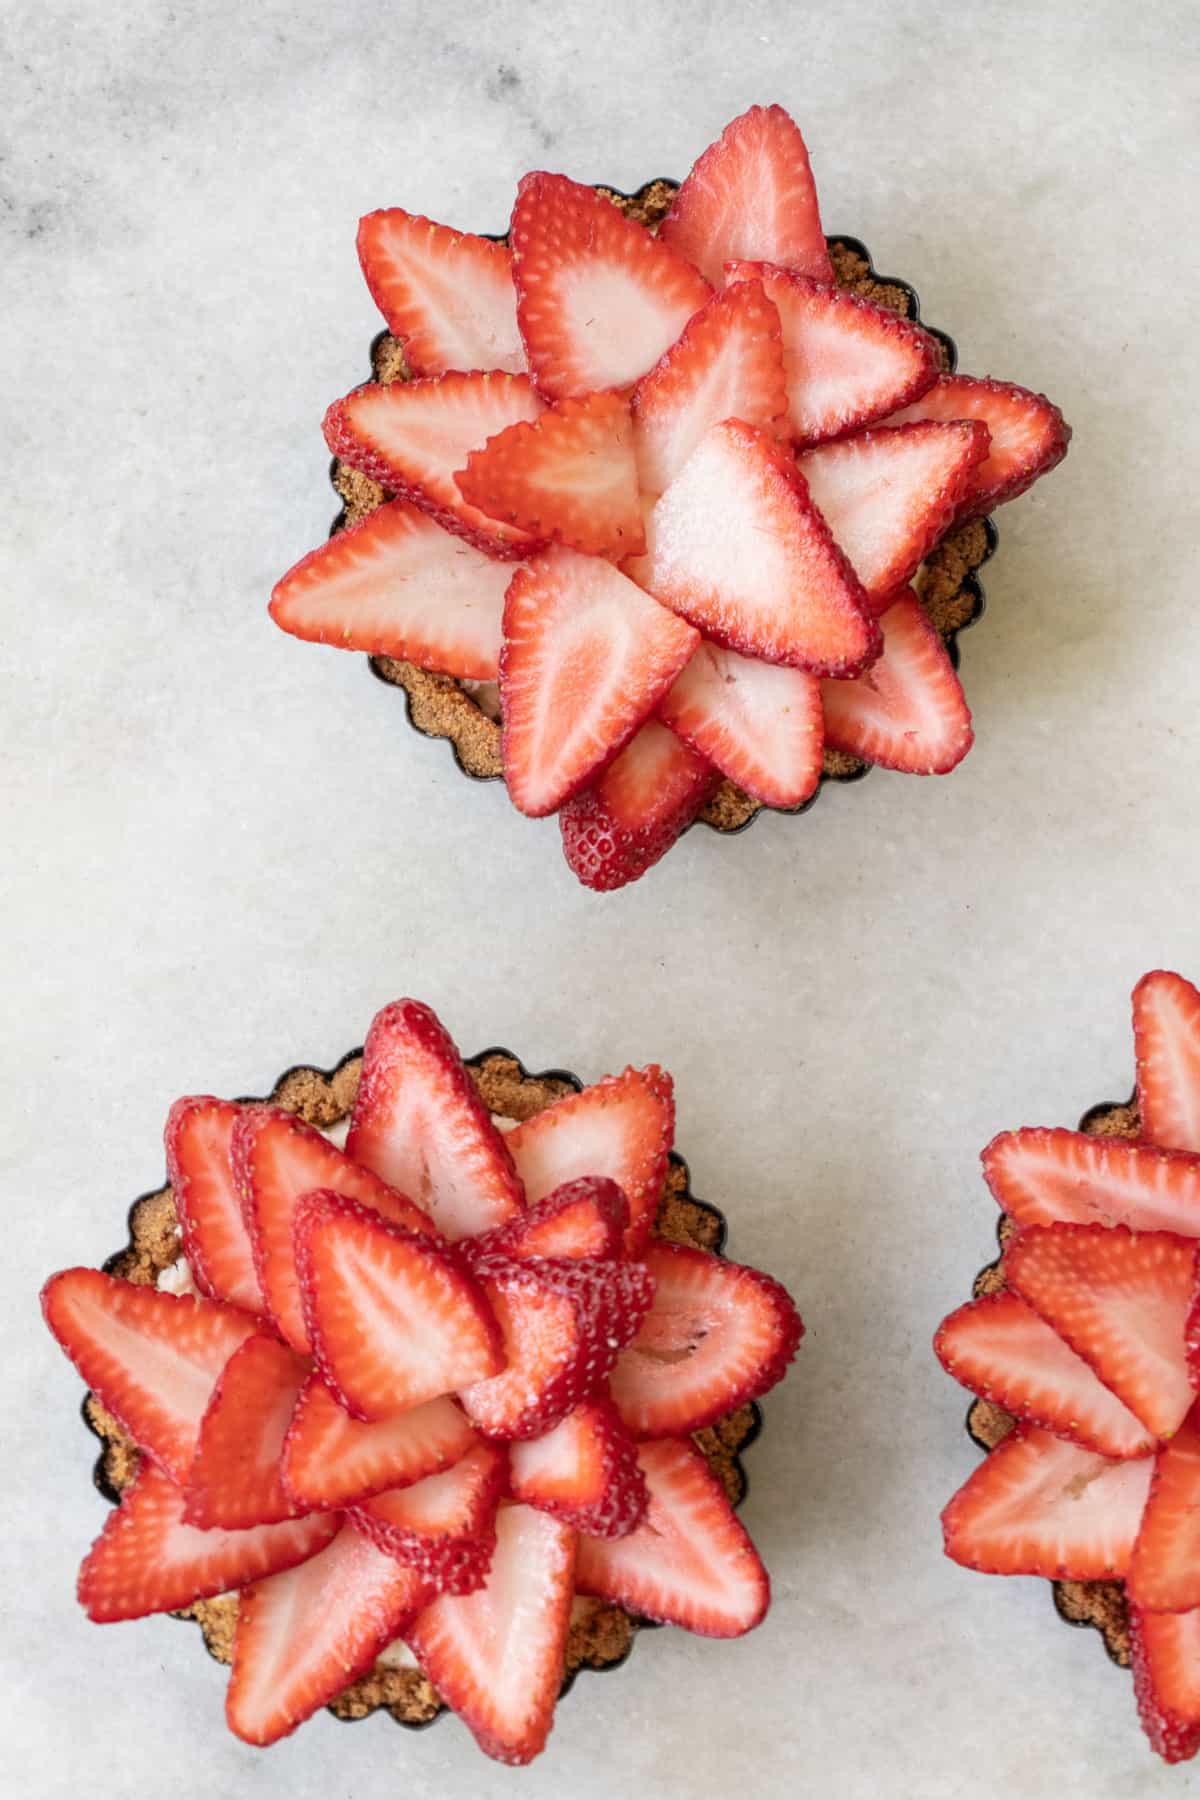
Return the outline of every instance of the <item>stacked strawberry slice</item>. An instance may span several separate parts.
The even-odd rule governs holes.
[[[53,1276],[42,1293],[46,1322],[99,1400],[142,1452],[138,1474],[83,1564],[78,1596],[93,1620],[129,1619],[241,1590],[226,1717],[234,1733],[255,1745],[274,1742],[339,1693],[399,1637],[490,1756],[525,1763],[543,1748],[559,1691],[576,1593],[718,1638],[741,1635],[759,1622],[769,1601],[766,1571],[690,1434],[774,1386],[795,1353],[802,1326],[787,1293],[766,1275],[651,1236],[673,1134],[672,1083],[660,1069],[631,1070],[561,1100],[505,1134],[496,1127],[448,1036],[427,1006],[402,1000],[372,1022],[345,1152],[283,1108],[191,1097],[173,1107],[166,1133],[169,1175],[194,1294],[168,1292],[81,1267]]]
[[[765,806],[799,808],[816,790],[826,745],[893,769],[929,774],[953,769],[971,745],[970,719],[951,660],[908,584],[948,528],[1019,493],[1065,455],[1069,432],[1050,401],[1010,384],[942,374],[938,344],[919,327],[835,286],[804,140],[786,112],[753,106],[698,159],[656,235],[602,195],[563,176],[534,172],[520,183],[506,246],[391,209],[362,220],[358,248],[369,288],[404,352],[411,380],[362,387],[330,406],[324,426],[331,450],[394,498],[305,558],[277,584],[270,610],[283,629],[309,640],[396,658],[471,683],[499,683],[504,773],[514,805],[532,817],[558,812],[567,860],[585,885],[608,890],[635,879],[671,846],[725,776]]]
[[[1140,1134],[1135,1140],[1029,1128],[1000,1135],[983,1154],[986,1180],[1007,1216],[1002,1288],[961,1308],[944,1321],[934,1341],[937,1354],[951,1375],[1013,1416],[1017,1422],[950,1502],[943,1514],[946,1550],[957,1562],[985,1572],[1124,1582],[1135,1685],[1141,1720],[1154,1748],[1169,1762],[1191,1758],[1200,1742],[1200,992],[1177,974],[1156,970],[1143,978],[1132,996]]]

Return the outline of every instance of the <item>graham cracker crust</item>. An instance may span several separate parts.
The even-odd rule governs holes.
[[[425,736],[449,740],[461,771],[477,780],[503,779],[499,724],[480,707],[470,692],[451,677],[430,673],[402,660],[372,656],[369,666],[380,679],[404,691],[409,722]],[[976,572],[993,553],[998,539],[991,519],[970,520],[947,535],[924,564],[915,584],[918,596],[957,665],[957,635],[983,614],[985,597]],[[827,239],[837,285],[922,324],[918,294],[905,280],[876,273],[868,251],[859,240],[845,236]],[[391,497],[381,485],[335,458],[329,476],[343,504],[330,535],[361,520]],[[769,809],[725,779],[701,813],[698,821],[725,835],[744,830],[762,810],[806,811],[817,795],[793,809]],[[628,217],[648,226],[657,225],[669,208],[679,183],[659,178],[630,195],[606,186],[597,187]],[[371,343],[371,379],[384,385],[409,378],[401,345],[385,331]],[[872,765],[847,753],[826,748],[821,783],[860,780]],[[954,372],[957,349],[947,333],[926,323],[924,327],[940,346],[943,369]]]
[[[554,1070],[531,1075],[509,1051],[493,1047],[466,1061],[481,1095],[492,1115],[524,1121],[585,1084],[568,1071]],[[417,1670],[380,1664],[350,1686],[327,1707],[338,1718],[351,1722],[382,1708],[406,1728],[422,1728],[446,1710],[434,1686]],[[182,1248],[170,1184],[137,1198],[129,1211],[129,1243],[105,1262],[105,1271],[140,1285],[153,1285],[161,1272],[179,1259]],[[322,1129],[335,1125],[351,1112],[361,1075],[362,1051],[356,1049],[329,1071],[302,1064],[284,1072],[267,1098]],[[691,1193],[688,1167],[681,1156],[672,1151],[653,1231],[659,1237],[722,1254],[727,1231],[723,1214]],[[563,1692],[567,1691],[580,1669],[611,1669],[628,1657],[637,1630],[656,1628],[617,1607],[599,1602],[572,1626],[567,1647]],[[759,1433],[762,1418],[758,1406],[748,1403],[693,1437],[735,1506],[748,1489],[739,1455]],[[83,1402],[83,1420],[104,1446],[93,1471],[95,1486],[114,1505],[137,1473],[140,1452],[90,1392]],[[171,1616],[199,1623],[208,1651],[221,1663],[230,1663],[237,1620],[237,1593],[197,1603]]]
[[[1054,1603],[1061,1617],[1069,1623],[1099,1630],[1110,1658],[1123,1668],[1130,1665],[1129,1623],[1123,1584],[1115,1581],[1059,1581],[1052,1582]],[[1125,1103],[1101,1103],[1087,1111],[1077,1128],[1092,1135],[1136,1139],[1140,1133],[1140,1120],[1135,1096]],[[977,1398],[968,1410],[965,1429],[979,1447],[990,1452],[1015,1425],[1014,1417],[990,1401]],[[974,1298],[1002,1291],[1006,1286],[999,1258],[978,1273],[972,1288]],[[1013,1230],[1009,1218],[1002,1214],[996,1231],[1002,1252]]]

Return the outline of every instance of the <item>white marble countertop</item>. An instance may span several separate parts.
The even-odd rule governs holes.
[[[725,1796],[1151,1796],[1182,1788],[1142,1745],[1129,1687],[1093,1636],[1058,1624],[1044,1583],[976,1578],[941,1559],[937,1509],[973,1464],[961,1395],[933,1362],[929,1335],[993,1248],[994,1209],[977,1175],[977,1150],[1005,1125],[1064,1122],[1132,1085],[1127,992],[1156,963],[1200,974],[1195,373],[1197,21],[1193,7],[870,0],[826,9],[614,0],[592,9],[446,0],[439,8],[13,1],[5,11],[1,381],[6,479],[3,816],[7,889],[3,1309],[7,1472],[0,1507],[4,1771],[13,1795],[210,1796]],[[385,1000],[410,991],[432,1001],[467,1050],[497,1041],[588,1075],[654,1057],[674,1070],[696,1190],[728,1211],[733,1254],[776,1270],[797,1292],[810,1332],[752,1452],[746,1517],[774,1573],[776,1605],[763,1630],[733,1647],[658,1632],[618,1674],[577,1684],[542,1760],[521,1777],[483,1762],[456,1721],[410,1737],[380,1717],[349,1732],[325,1715],[270,1753],[244,1748],[222,1728],[222,1677],[190,1631],[162,1618],[99,1633],[74,1606],[74,1568],[102,1520],[75,1376],[36,1321],[35,1291],[49,1270],[114,1248],[130,1197],[161,1179],[161,1120],[178,1093],[259,1091],[292,1060],[335,1060]],[[318,423],[325,403],[361,378],[376,323],[352,248],[359,213],[397,202],[471,228],[502,229],[517,176],[540,165],[625,186],[678,171],[748,102],[776,98],[794,110],[809,137],[829,228],[859,234],[958,339],[963,366],[1049,390],[1077,431],[1066,467],[1002,516],[985,620],[962,644],[979,746],[948,783],[881,774],[729,842],[696,830],[658,874],[607,902],[578,889],[559,859],[555,826],[519,820],[497,786],[468,785],[357,660],[284,640],[264,616],[272,578],[323,535],[334,510]]]

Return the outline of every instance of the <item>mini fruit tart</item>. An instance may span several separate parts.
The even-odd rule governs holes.
[[[933,1345],[946,1370],[978,1396],[968,1415],[968,1430],[988,1455],[942,1512],[946,1553],[962,1565],[982,1572],[1048,1576],[1063,1617],[1100,1628],[1113,1660],[1132,1667],[1139,1717],[1152,1746],[1168,1763],[1192,1758],[1200,1744],[1200,992],[1180,975],[1160,970],[1144,976],[1132,995],[1137,1085],[1130,1103],[1092,1108],[1078,1130],[1025,1128],[1000,1134],[983,1152],[984,1177],[1000,1206],[1002,1257],[976,1279],[975,1298],[942,1322]]]
[[[429,1007],[406,999],[377,1014],[364,1046],[331,1071],[292,1069],[265,1103],[187,1097],[173,1106],[165,1129],[169,1185],[134,1203],[128,1246],[100,1270],[74,1267],[50,1278],[41,1295],[45,1321],[90,1388],[84,1414],[105,1445],[96,1481],[117,1506],[79,1571],[78,1598],[93,1621],[113,1622],[165,1611],[199,1620],[212,1653],[232,1666],[225,1713],[231,1730],[251,1745],[273,1744],[323,1705],[350,1719],[382,1706],[411,1726],[453,1709],[492,1758],[525,1764],[544,1748],[558,1697],[577,1669],[621,1661],[639,1623],[665,1622],[714,1638],[741,1636],[760,1622],[770,1601],[767,1573],[733,1509],[745,1488],[737,1453],[758,1429],[757,1399],[784,1375],[803,1333],[798,1313],[778,1281],[722,1257],[723,1219],[689,1194],[686,1166],[673,1151],[673,1083],[661,1068],[630,1069],[585,1088],[563,1072],[530,1077],[507,1051],[487,1051],[466,1065]]]
[[[825,776],[847,778],[874,764],[910,773],[948,773],[971,747],[971,721],[955,668],[952,637],[982,606],[974,573],[995,542],[986,515],[1061,461],[1071,434],[1054,404],[1010,383],[955,374],[952,343],[921,326],[912,289],[877,278],[857,241],[824,237],[804,138],[783,108],[756,106],[731,123],[680,185],[658,180],[632,198],[543,171],[522,178],[505,241],[470,235],[392,207],[363,218],[357,240],[363,272],[389,328],[374,348],[372,380],[331,404],[324,426],[345,508],[332,537],[281,578],[269,607],[277,625],[301,639],[370,654],[378,673],[406,688],[415,724],[452,742],[467,773],[504,777],[515,808],[530,817],[558,816],[566,860],[584,885],[607,891],[639,878],[699,816],[723,831],[739,829],[763,807],[801,811]]]

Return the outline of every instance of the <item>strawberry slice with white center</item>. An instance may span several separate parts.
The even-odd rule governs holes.
[[[510,229],[518,319],[530,371],[543,396],[559,401],[599,390],[628,388],[650,369],[681,333],[689,318],[708,300],[711,290],[696,270],[640,224],[626,218],[607,197],[564,176],[537,171],[521,179]]]
[[[709,642],[702,642],[659,706],[659,718],[696,751],[747,792],[771,807],[797,808],[814,794],[821,776],[824,733],[819,681],[806,671],[747,657]]]
[[[481,1749],[500,1763],[528,1764],[546,1744],[565,1670],[566,1643],[571,1617],[576,1536],[568,1527],[529,1506],[502,1506],[497,1519],[497,1542],[487,1583],[470,1595],[440,1594],[403,1633],[431,1684],[471,1730]]]
[[[1035,480],[1058,465],[1066,455],[1072,432],[1057,407],[1044,396],[1011,383],[960,375],[944,375],[918,399],[894,415],[889,424],[929,421],[971,420],[986,426],[990,440],[987,455],[975,468],[956,515],[960,519],[979,516],[1025,492]]]
[[[993,1449],[944,1508],[942,1518],[946,1555],[963,1566],[987,1573],[1084,1580],[1119,1578],[1126,1573],[1149,1488],[1153,1462],[1149,1457],[1112,1461],[1032,1426],[1019,1425]]]
[[[272,1337],[256,1334],[236,1350],[220,1376],[200,1426],[197,1448],[185,1489],[185,1518],[195,1526],[234,1529],[279,1522],[308,1509],[299,1507],[283,1486],[280,1467],[284,1442],[301,1388],[309,1377],[309,1363]]]
[[[1131,1605],[1129,1617],[1132,1670],[1139,1717],[1149,1742],[1158,1755],[1171,1764],[1189,1760],[1200,1750],[1200,1610],[1171,1614],[1144,1612]]]
[[[1128,1571],[1127,1592],[1130,1604],[1153,1611],[1185,1612],[1200,1606],[1200,1416],[1195,1408],[1171,1440],[1158,1451],[1148,1499]]]
[[[505,604],[500,674],[504,771],[510,797],[519,810],[536,818],[553,812],[611,761],[658,703],[699,643],[699,634],[607,562],[563,547],[547,550],[515,574]]]
[[[1149,1146],[1058,1128],[1025,1128],[999,1134],[982,1153],[983,1173],[994,1198],[1019,1226],[1076,1223],[1122,1224],[1139,1231],[1169,1231],[1200,1238],[1200,1158],[1165,1152]]]
[[[1124,1402],[1156,1437],[1169,1438],[1178,1429],[1195,1399],[1186,1356],[1185,1325],[1195,1286],[1196,1242],[1165,1232],[1131,1233],[1125,1226],[1055,1224],[1024,1229],[1008,1246],[1003,1265],[1007,1281],[1095,1371],[1102,1382]]]
[[[975,472],[988,453],[988,434],[985,425],[968,422],[929,422],[896,427],[879,427],[803,452],[797,461],[811,497],[858,576],[876,613],[884,611],[956,519]]]
[[[781,106],[755,106],[733,120],[693,165],[661,227],[661,239],[698,268],[716,287],[721,285],[725,263],[735,260],[760,260],[795,269],[822,282],[833,280],[807,148],[797,124]]]
[[[168,1175],[187,1262],[197,1285],[206,1296],[259,1313],[263,1300],[231,1162],[231,1137],[241,1110],[237,1105],[208,1096],[192,1096],[174,1102],[164,1133]]]
[[[285,1439],[281,1468],[284,1485],[299,1509],[333,1508],[426,1478],[455,1464],[479,1440],[462,1411],[449,1397],[440,1397],[391,1417],[371,1422],[357,1420],[343,1409],[315,1372],[299,1396]]]
[[[655,1284],[654,1302],[630,1345],[618,1359],[609,1385],[612,1397],[625,1423],[637,1437],[682,1436],[708,1425],[739,1406],[764,1394],[783,1377],[803,1334],[802,1322],[786,1290],[772,1277],[698,1249],[656,1241],[644,1251],[643,1261]]]
[[[566,862],[583,885],[600,892],[614,891],[639,878],[668,852],[698,816],[720,782],[720,772],[663,725],[653,720],[646,722],[599,778],[564,805],[558,817]]]
[[[526,376],[485,371],[448,373],[441,376],[387,384],[369,383],[330,405],[323,428],[330,451],[384,486],[387,490],[418,505],[448,530],[496,556],[520,559],[534,544],[529,535],[487,516],[464,500],[454,477],[472,451],[515,422],[535,419],[543,407]]]
[[[466,500],[490,516],[542,538],[553,538],[581,552],[617,559],[645,548],[632,422],[627,401],[612,393],[595,393],[557,403],[532,422],[510,426],[472,454],[455,479]]]
[[[406,361],[413,375],[432,376],[448,371],[498,370],[519,374],[526,366],[517,323],[510,250],[503,243],[455,230],[397,208],[374,211],[361,219],[357,237],[358,254],[367,285],[392,334],[403,343]]]
[[[80,1568],[77,1595],[89,1618],[96,1622],[117,1622],[180,1609],[303,1562],[326,1546],[338,1528],[336,1517],[326,1515],[238,1530],[200,1529],[184,1520],[184,1496],[178,1486],[152,1464],[145,1461]]]
[[[516,1499],[550,1513],[581,1532],[597,1538],[622,1538],[635,1529],[644,1516],[648,1501],[646,1482],[638,1462],[637,1446],[610,1401],[597,1399],[580,1404],[549,1432],[537,1438],[513,1444],[509,1453],[511,1490]]]
[[[41,1293],[42,1310],[48,1327],[97,1398],[142,1449],[182,1487],[186,1480],[195,1452],[200,1425],[218,1378],[232,1355],[256,1330],[256,1322],[245,1314],[205,1298],[179,1296],[124,1281],[89,1268],[73,1268],[50,1277]]]
[[[427,514],[403,499],[381,506],[357,524],[339,532],[304,557],[275,586],[268,611],[278,626],[297,638],[334,647],[409,661],[418,667],[463,678],[487,681],[497,679],[504,597],[512,571],[511,564],[484,553],[462,537],[452,535]]]
[[[739,1637],[761,1622],[769,1602],[769,1581],[752,1543],[703,1457],[689,1442],[668,1439],[640,1446],[638,1462],[647,1483],[648,1503],[644,1520],[632,1533],[618,1540],[581,1537],[576,1578],[578,1590],[624,1607],[637,1616],[680,1626],[699,1635],[721,1638]]]
[[[1110,1458],[1141,1457],[1154,1451],[1156,1441],[1137,1418],[1038,1314],[1013,1292],[999,1292],[968,1303],[947,1317],[934,1337],[934,1350],[946,1371],[967,1388],[1027,1422],[1034,1424]]]
[[[862,676],[849,680],[828,680],[819,684],[826,742],[830,747],[857,755],[879,766],[902,772],[928,775],[949,773],[962,761],[974,742],[972,721],[959,678],[944,644],[912,590],[907,590],[889,606],[880,619],[883,647],[880,657]]]
[[[480,1256],[499,1254],[520,1260],[539,1257],[563,1257],[619,1260],[629,1217],[629,1206],[622,1188],[606,1177],[584,1176],[565,1182],[503,1226],[463,1244],[463,1250],[470,1261]]]
[[[414,1570],[383,1554],[348,1522],[326,1548],[298,1567],[256,1583],[241,1592],[226,1709],[228,1727],[248,1744],[267,1745],[285,1736],[372,1667],[380,1652],[393,1641],[428,1599],[429,1589]]]
[[[655,1064],[640,1070],[630,1068],[559,1100],[510,1132],[506,1140],[532,1204],[586,1175],[605,1176],[622,1190],[630,1210],[625,1238],[625,1255],[636,1256],[649,1233],[661,1198],[674,1131],[673,1085],[670,1076]]]
[[[233,1133],[233,1164],[243,1198],[243,1209],[255,1252],[267,1312],[289,1345],[300,1354],[308,1354],[311,1347],[295,1265],[293,1231],[297,1206],[303,1195],[319,1188],[339,1193],[409,1231],[436,1236],[432,1223],[423,1211],[340,1150],[313,1127],[282,1108],[265,1105],[245,1108]]]
[[[787,400],[779,316],[760,283],[747,280],[710,300],[688,323],[681,337],[639,383],[632,398],[639,483],[644,495],[659,496],[678,474],[710,427],[730,417],[774,431],[785,413]]]
[[[471,1422],[487,1437],[503,1440],[538,1437],[553,1427],[582,1400],[594,1395],[609,1375],[619,1352],[634,1337],[653,1298],[653,1281],[641,1265],[573,1259],[514,1260],[495,1256],[476,1261],[474,1271],[503,1334],[503,1372],[459,1388],[459,1396]]]
[[[812,501],[788,453],[767,434],[731,418],[711,428],[647,517],[647,553],[635,566],[638,581],[711,638],[745,654],[829,674],[856,674],[876,656],[880,640],[860,583]]]
[[[452,1467],[404,1488],[385,1492],[351,1507],[352,1520],[382,1551],[409,1565],[441,1591],[467,1594],[480,1586],[486,1577],[494,1549],[496,1511],[508,1475],[504,1449],[487,1443],[477,1444]]]
[[[371,1024],[364,1050],[362,1072],[346,1146],[348,1156],[418,1202],[449,1240],[475,1234],[502,1223],[524,1204],[524,1193],[503,1136],[496,1128],[450,1037],[430,1008],[415,1000],[400,1000],[382,1009]]]
[[[1154,1144],[1200,1155],[1200,993],[1193,984],[1173,972],[1158,969],[1142,977],[1133,993],[1133,1020],[1137,1067],[1138,1104],[1143,1135]]]
[[[362,1420],[378,1420],[496,1374],[504,1365],[498,1326],[481,1292],[452,1250],[387,1223],[356,1203],[320,1189],[300,1202],[295,1223],[296,1262],[313,1350],[324,1381],[347,1410]]]
[[[786,382],[787,418],[790,434],[803,445],[819,443],[878,422],[933,386],[940,368],[938,344],[928,333],[890,310],[825,283],[759,261],[727,264],[726,277],[730,283],[759,282],[778,311]]]

